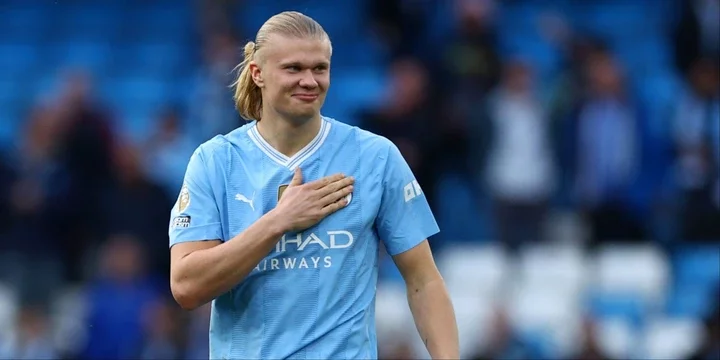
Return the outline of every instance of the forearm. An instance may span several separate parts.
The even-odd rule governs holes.
[[[211,248],[195,251],[182,258],[177,266],[178,270],[173,279],[176,287],[172,292],[184,295],[183,307],[192,309],[200,306],[225,293],[242,281],[273,248],[284,232],[283,228],[276,220],[274,212],[269,212],[231,240]]]
[[[419,333],[428,351],[433,359],[459,359],[459,346],[457,326],[453,307],[443,280],[438,279],[419,286],[408,286],[408,301]]]

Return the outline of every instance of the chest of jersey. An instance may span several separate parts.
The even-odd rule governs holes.
[[[364,239],[364,234],[372,229],[374,220],[380,204],[380,187],[366,169],[359,152],[346,148],[333,148],[327,143],[324,151],[299,164],[305,183],[337,173],[355,177],[354,191],[347,206],[326,218],[316,225],[301,232],[285,234],[277,244],[275,249],[269,256],[307,255],[316,260],[326,254],[351,249]],[[226,230],[226,241],[235,237],[265,214],[276,207],[283,192],[293,175],[293,170],[289,167],[280,165],[265,157],[251,157],[238,154],[232,163],[238,171],[227,172],[234,175],[226,179]],[[309,263],[308,266],[323,266]]]

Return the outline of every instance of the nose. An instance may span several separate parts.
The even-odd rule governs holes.
[[[299,84],[302,87],[308,89],[313,89],[317,87],[318,86],[318,82],[316,80],[312,71],[305,71],[300,79]]]

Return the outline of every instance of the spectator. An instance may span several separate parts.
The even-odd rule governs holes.
[[[151,180],[162,186],[169,197],[174,198],[178,196],[183,181],[187,163],[193,151],[197,146],[187,134],[180,119],[180,114],[175,110],[168,110],[160,116],[156,131],[144,147],[145,161],[145,168]]]
[[[84,249],[96,239],[99,230],[95,225],[99,223],[98,213],[100,195],[105,184],[111,181],[113,175],[112,168],[111,153],[115,136],[111,127],[109,117],[93,97],[94,93],[90,77],[82,72],[71,73],[66,77],[59,97],[50,110],[58,117],[56,130],[52,132],[52,136],[57,138],[58,160],[67,177],[68,194],[64,204],[73,204],[63,208],[64,219],[61,223],[61,236],[57,239],[68,269],[68,278],[72,281],[81,279]]]
[[[500,308],[493,313],[492,324],[487,328],[491,335],[486,348],[473,357],[474,360],[490,360],[513,359],[523,359],[540,358],[539,354],[534,352],[521,341],[511,324],[507,313]]]
[[[572,359],[595,360],[607,360],[610,358],[605,355],[598,342],[597,327],[596,323],[590,318],[586,318],[583,324],[583,330],[580,349],[578,353],[571,357]]]
[[[549,132],[550,124],[545,107],[537,97],[532,71],[527,64],[518,61],[508,63],[504,71],[501,85],[489,101],[488,110],[488,124],[483,131],[490,140],[489,154],[487,156],[485,179],[495,203],[494,215],[501,242],[510,250],[517,251],[520,246],[525,243],[541,240],[544,221],[549,200],[555,188],[556,178],[555,157]]]
[[[673,125],[677,162],[676,167],[684,204],[681,213],[682,235],[685,240],[700,241],[720,238],[720,224],[717,220],[720,216],[720,174],[720,82],[717,62],[709,59],[699,59],[692,66],[688,74],[690,88],[681,96],[676,108]]]
[[[10,191],[12,184],[16,181],[14,172],[6,156],[0,151],[0,250],[11,240],[6,238],[8,230],[11,226],[13,219],[11,218]]]
[[[89,307],[87,343],[81,357],[83,359],[120,359],[137,358],[143,342],[143,318],[151,308],[160,298],[157,288],[147,275],[145,267],[145,255],[141,243],[131,236],[120,235],[111,237],[101,250],[98,276],[90,284],[87,290],[87,302]]]
[[[442,81],[441,86],[449,90],[452,96],[457,96],[468,99],[471,103],[488,93],[490,89],[496,85],[501,69],[501,65],[497,49],[497,35],[493,18],[493,7],[490,1],[459,0],[455,2],[455,13],[457,24],[457,30],[448,37],[439,54],[439,58],[435,60],[442,74],[437,78]]]
[[[570,205],[575,197],[573,193],[574,181],[572,171],[565,171],[572,160],[568,160],[572,155],[565,145],[563,133],[573,119],[577,106],[583,99],[586,80],[586,70],[590,60],[607,53],[606,45],[600,40],[577,34],[564,44],[564,68],[550,84],[548,107],[548,113],[551,127],[550,131],[553,141],[553,146],[557,151],[558,158],[556,160],[564,166],[559,166],[558,179],[560,184],[557,195],[562,207],[566,207]]]
[[[155,359],[180,359],[184,358],[186,339],[187,334],[182,330],[188,325],[184,323],[185,317],[176,304],[169,299],[163,299],[147,310],[143,318],[144,332],[144,342],[139,351],[139,358],[148,360]]]
[[[207,341],[211,310],[211,304],[207,304],[191,312],[188,328],[186,352],[186,356],[187,360],[198,359],[205,357],[209,354],[209,342]]]
[[[679,20],[674,32],[675,54],[676,66],[681,73],[686,73],[698,57],[705,56],[715,57],[720,56],[720,14],[720,1],[714,0],[686,0],[678,3]]]
[[[27,305],[21,309],[17,322],[17,326],[16,337],[4,342],[0,338],[0,359],[36,360],[45,359],[49,360],[58,358],[58,355],[53,348],[49,328],[49,322],[45,312],[42,307]]]
[[[418,181],[422,185],[430,206],[434,207],[434,190],[436,182],[437,171],[435,162],[437,158],[447,154],[448,149],[443,149],[443,154],[436,154],[437,146],[442,140],[440,130],[444,125],[439,114],[438,104],[435,96],[430,94],[429,75],[424,65],[411,58],[404,58],[394,62],[391,71],[391,84],[389,90],[390,98],[378,110],[366,111],[361,114],[361,120],[367,130],[386,137],[396,144],[416,176]]]
[[[570,133],[570,147],[565,149],[567,155],[571,157],[563,168],[572,171],[577,201],[591,227],[592,245],[607,241],[634,241],[644,239],[645,235],[642,213],[642,201],[637,180],[642,176],[642,139],[645,124],[641,109],[632,96],[626,89],[620,65],[608,54],[594,55],[587,65],[585,75],[587,80],[584,96],[577,105],[572,121],[569,125]]]
[[[720,358],[720,305],[720,301],[719,303],[715,297],[716,305],[715,309],[704,321],[704,328],[705,332],[702,339],[700,348],[693,354],[689,358],[689,360],[707,360]]]
[[[68,219],[66,205],[69,200],[69,175],[58,155],[59,139],[55,135],[59,128],[60,121],[51,108],[39,107],[32,112],[18,147],[13,181],[7,184],[8,197],[7,201],[9,225],[5,230],[7,242],[1,246],[5,255],[0,263],[0,276],[5,278],[18,287],[23,296],[36,300],[46,298],[51,290],[57,287],[64,279],[62,272],[61,263],[69,267],[68,259],[57,256],[62,248],[62,243],[58,244],[57,239],[63,239],[64,222]]]
[[[432,2],[425,0],[415,1],[393,0],[370,0],[368,6],[369,24],[376,34],[377,38],[381,40],[394,58],[401,58],[406,56],[415,55],[415,50],[421,45],[420,41],[427,30],[428,19],[432,9]]]
[[[102,198],[102,217],[103,233],[107,236],[118,233],[129,234],[136,238],[148,253],[149,266],[153,274],[161,274],[166,278],[169,267],[169,255],[167,239],[167,230],[168,218],[174,198],[168,196],[162,187],[147,178],[143,170],[139,149],[129,144],[122,144],[117,147],[113,161],[116,173],[116,181],[108,183]]]

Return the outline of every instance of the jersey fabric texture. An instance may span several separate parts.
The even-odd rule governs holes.
[[[389,254],[394,255],[407,251],[439,231],[437,224],[420,187],[396,146],[385,138],[325,117],[319,133],[307,146],[290,158],[274,150],[260,135],[253,121],[223,136],[218,136],[201,145],[190,159],[180,196],[172,211],[169,229],[170,247],[181,242],[211,240],[230,241],[275,206],[283,189],[291,181],[295,167],[301,167],[305,183],[339,172],[355,177],[354,191],[347,206],[302,232],[285,234],[271,251],[240,284],[213,301],[210,329],[210,359],[362,359],[377,358],[377,342],[375,328],[375,297],[381,241]]]

